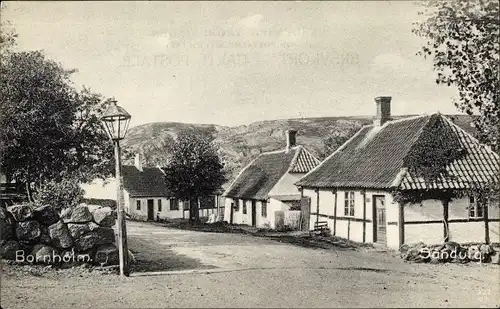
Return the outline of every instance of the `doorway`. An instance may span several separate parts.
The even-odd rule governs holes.
[[[254,200],[252,200],[251,205],[251,220],[252,226],[256,226],[256,201]]]
[[[386,213],[385,196],[381,195],[373,195],[373,242],[384,244],[388,243],[387,242],[386,225]]]
[[[148,199],[147,202],[147,219],[148,221],[151,220],[153,221],[154,219],[154,200],[152,199]]]

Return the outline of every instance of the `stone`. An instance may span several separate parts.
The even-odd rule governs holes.
[[[8,240],[3,243],[0,247],[0,257],[7,260],[16,260],[16,252],[21,251],[23,251],[22,255],[24,256],[24,251],[22,245],[18,242],[14,240]]]
[[[33,211],[31,206],[26,204],[18,204],[20,205],[15,205],[7,207],[7,211],[12,214],[13,218],[17,221],[19,222],[28,220],[32,218],[33,216]]]
[[[134,264],[135,262],[135,257],[131,251],[129,249],[128,251],[128,261],[129,265]]]
[[[94,222],[101,226],[108,227],[112,227],[115,223],[116,219],[116,215],[113,214],[113,210],[109,207],[101,207],[103,208],[98,208],[94,210],[92,214],[93,216]]]
[[[4,241],[13,239],[15,235],[15,223],[14,219],[10,213],[4,208],[0,206],[0,241]]]
[[[487,244],[482,244],[479,249],[480,253],[481,251],[482,256],[486,257],[492,254],[494,251],[491,245]]]
[[[96,229],[83,235],[78,239],[76,240],[75,245],[78,251],[87,251],[98,246],[102,245],[111,244],[115,242],[115,236],[113,228],[100,227]]]
[[[100,264],[102,266],[116,265],[119,264],[119,252],[118,248],[114,245],[110,244],[106,245],[103,245],[98,247],[94,256],[93,260],[96,264]]]
[[[479,261],[481,256],[481,252],[479,246],[475,245],[470,245],[468,249],[468,256],[469,260],[474,261]]]
[[[70,218],[68,219],[64,219],[62,220],[66,223],[86,223],[92,221],[93,217],[89,210],[86,206],[80,205],[73,209],[72,209]]]
[[[34,241],[38,239],[41,235],[40,224],[36,221],[31,220],[29,221],[18,222],[16,228],[16,236],[18,240],[31,241],[29,242]]]
[[[53,207],[48,205],[44,205],[34,209],[33,213],[35,220],[36,220],[41,223],[47,225],[51,225],[59,221],[59,216],[57,212]]]
[[[70,233],[73,238],[76,239],[80,237],[82,235],[91,231],[91,230],[88,223],[81,223],[83,224],[75,223],[68,223],[67,226]]]
[[[73,240],[69,231],[66,225],[61,221],[58,222],[49,226],[49,235],[55,247],[64,249],[69,248],[73,245]]]
[[[49,246],[41,244],[39,244],[34,246],[31,252],[35,259],[35,263],[42,264],[53,264],[57,263],[60,258],[58,250]]]
[[[490,258],[490,263],[498,265],[500,264],[500,252],[498,251],[494,251],[496,252],[491,253]]]
[[[46,245],[51,245],[52,241],[51,236],[50,238],[48,227],[43,225],[40,226],[41,233],[40,237],[39,242]]]
[[[71,217],[72,211],[72,209],[70,208],[65,208],[63,209],[62,209],[59,215],[63,222],[69,221]]]

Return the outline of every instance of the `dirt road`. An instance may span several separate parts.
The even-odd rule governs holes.
[[[112,275],[83,274],[75,276],[62,272],[33,276],[7,271],[2,275],[1,290],[1,308],[48,308],[69,307],[76,308],[99,307],[115,308],[132,307],[359,307],[437,307],[498,307],[500,303],[498,287],[500,268],[494,265],[454,265],[406,264],[392,254],[372,251],[343,249],[330,250],[307,248],[259,237],[237,234],[206,233],[171,229],[145,223],[129,222],[127,227],[130,247],[137,260],[132,277],[122,278]]]

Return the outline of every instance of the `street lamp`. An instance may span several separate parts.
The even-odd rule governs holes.
[[[109,137],[113,141],[115,149],[115,161],[116,163],[115,176],[117,184],[117,200],[118,246],[119,252],[120,274],[122,276],[129,276],[128,261],[128,254],[126,228],[126,224],[124,206],[122,202],[122,196],[123,188],[121,170],[121,153],[119,141],[122,140],[127,132],[131,116],[121,107],[117,105],[117,101],[113,100],[101,117],[101,120]]]

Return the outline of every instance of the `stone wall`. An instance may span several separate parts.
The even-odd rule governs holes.
[[[118,250],[115,244],[116,237],[113,227],[116,222],[116,212],[109,207],[82,204],[72,209],[68,208],[59,213],[49,206],[36,207],[31,204],[20,204],[7,207],[0,207],[0,254],[1,258],[22,263],[34,264],[75,265],[85,263],[99,264],[105,266],[118,264]]]

